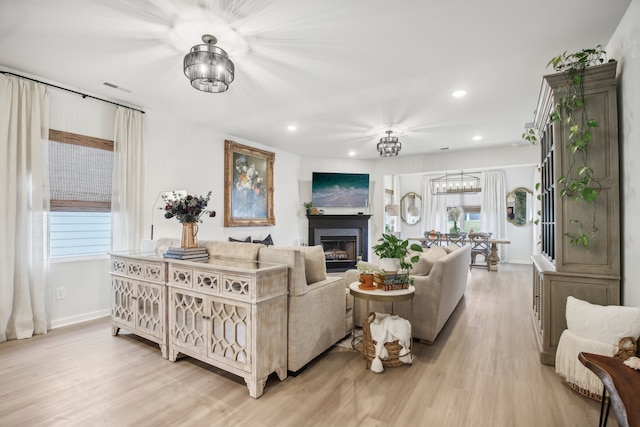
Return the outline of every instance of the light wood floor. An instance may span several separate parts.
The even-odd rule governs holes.
[[[296,377],[280,382],[276,376],[270,377],[264,395],[257,400],[250,398],[242,380],[188,358],[172,363],[162,358],[156,345],[127,334],[112,338],[108,318],[51,331],[45,336],[0,344],[0,426],[366,426],[597,426],[600,405],[571,391],[554,372],[553,368],[539,363],[529,314],[531,270],[530,266],[502,264],[498,273],[475,269],[471,272],[467,293],[433,346],[415,343],[414,365],[387,369],[381,375],[365,370],[365,363],[355,351],[336,347],[315,361]],[[617,426],[612,414],[609,426]]]

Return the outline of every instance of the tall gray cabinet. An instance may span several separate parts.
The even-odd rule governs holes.
[[[572,296],[595,304],[606,305],[620,304],[620,216],[619,191],[618,128],[616,88],[616,62],[586,68],[584,77],[585,103],[589,118],[597,119],[599,126],[593,129],[594,136],[589,148],[587,166],[593,169],[596,177],[602,185],[596,205],[596,225],[598,230],[590,242],[589,248],[571,245],[565,233],[576,231],[576,225],[570,222],[576,219],[590,226],[593,220],[593,209],[584,201],[575,202],[569,197],[561,197],[557,178],[566,175],[571,160],[568,145],[568,131],[564,123],[549,121],[552,108],[562,95],[560,88],[565,82],[564,73],[557,73],[544,76],[535,117],[535,127],[541,131],[540,188],[541,202],[540,231],[541,252],[533,256],[532,314],[541,363],[553,365],[555,361],[555,354],[560,335],[566,327],[565,310],[567,296]],[[581,160],[577,160],[576,166],[582,166]]]

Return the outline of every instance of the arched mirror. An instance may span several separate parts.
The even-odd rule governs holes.
[[[523,187],[518,187],[508,193],[506,201],[507,211],[507,220],[517,226],[523,226],[532,221],[533,201],[533,195],[531,191]]]
[[[408,192],[401,198],[400,205],[400,211],[402,220],[408,224],[413,225],[419,222],[421,218],[421,207],[422,203],[421,196],[414,192]]]

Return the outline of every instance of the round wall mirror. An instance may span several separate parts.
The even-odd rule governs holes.
[[[400,211],[402,220],[408,224],[413,225],[417,223],[421,220],[421,207],[422,201],[421,196],[414,192],[408,192],[401,198],[400,205]]]
[[[508,194],[506,199],[507,213],[507,220],[517,226],[523,226],[532,221],[533,199],[533,195],[531,191],[523,187],[517,187]]]

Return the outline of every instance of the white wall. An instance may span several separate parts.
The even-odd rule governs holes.
[[[263,239],[270,233],[276,245],[293,245],[301,240],[300,231],[297,225],[304,213],[298,198],[298,175],[300,161],[298,156],[272,149],[257,143],[236,138],[199,126],[177,120],[162,114],[147,111],[147,130],[145,152],[145,213],[145,238],[150,238],[151,222],[153,217],[154,237],[180,237],[181,226],[176,219],[165,219],[160,209],[161,199],[153,209],[159,193],[172,190],[186,190],[191,194],[204,194],[212,190],[212,195],[208,208],[215,210],[217,214],[216,218],[203,217],[203,223],[199,224],[198,239],[217,240],[226,240],[230,237],[241,238]],[[224,142],[227,138],[243,145],[275,152],[274,177],[274,210],[276,225],[255,227],[224,227],[223,215],[224,211]]]
[[[640,195],[637,190],[640,179],[640,123],[638,119],[640,111],[640,0],[633,0],[606,48],[608,57],[618,60],[619,86],[618,90],[620,151],[620,167],[622,222],[621,226],[622,244],[622,304],[630,306],[640,306],[640,285],[637,279],[637,272],[635,264],[640,258],[640,240],[635,229],[640,210]]]

